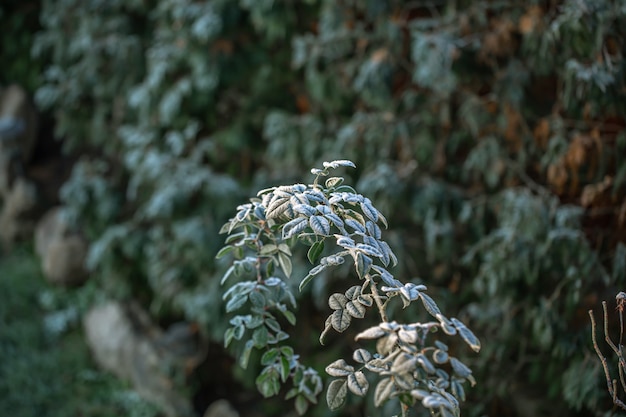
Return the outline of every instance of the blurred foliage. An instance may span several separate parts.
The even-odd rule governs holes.
[[[625,50],[626,6],[615,0],[565,0],[560,2],[347,0],[202,1],[180,0],[87,1],[43,0],[40,13],[43,30],[36,37],[32,51],[44,70],[36,98],[41,108],[53,110],[68,149],[85,153],[61,194],[93,241],[89,261],[100,287],[112,296],[133,296],[145,302],[157,318],[180,316],[203,323],[211,336],[219,341],[226,326],[218,281],[226,266],[213,260],[222,242],[217,232],[231,211],[253,189],[302,177],[306,168],[325,160],[350,159],[360,167],[351,179],[390,219],[389,242],[400,259],[394,276],[422,278],[446,311],[456,312],[483,339],[484,353],[468,360],[479,385],[470,394],[466,415],[601,415],[609,408],[590,344],[587,311],[625,283],[622,242],[626,241],[626,149]],[[307,304],[312,327],[321,328],[316,309],[327,312],[323,301],[346,270],[315,282],[310,292],[323,302]],[[550,400],[531,410],[529,399],[539,394]],[[294,264],[294,273],[306,273],[303,265]]]
[[[75,297],[61,294],[47,285],[42,278],[37,259],[30,249],[18,248],[11,255],[0,260],[0,291],[3,295],[0,307],[0,409],[9,411],[15,417],[32,417],[44,415],[53,417],[78,416],[106,417],[120,415],[136,417],[155,417],[159,415],[155,407],[147,403],[128,387],[112,376],[95,369],[76,319],[76,303],[68,304],[68,300],[75,301]]]
[[[0,62],[2,62],[2,69],[0,69],[0,85],[19,84],[29,92],[33,92],[39,85],[42,62],[32,58],[31,47],[36,31],[40,30],[39,16],[41,5],[41,0],[4,0],[0,6],[0,26],[3,32],[0,38]]]

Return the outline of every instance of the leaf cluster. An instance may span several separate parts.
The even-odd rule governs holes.
[[[434,416],[460,416],[459,401],[465,398],[462,382],[475,382],[470,369],[459,360],[448,355],[448,346],[437,340],[434,347],[427,344],[429,334],[440,329],[447,335],[459,334],[475,352],[480,351],[480,342],[459,319],[444,317],[434,300],[425,293],[426,286],[398,281],[387,269],[397,263],[396,255],[382,238],[382,232],[377,222],[387,226],[387,221],[370,200],[345,184],[342,177],[330,176],[330,170],[342,167],[356,167],[350,160],[335,160],[311,171],[315,178],[311,185],[298,184],[273,187],[259,191],[257,197],[238,207],[237,214],[222,227],[221,231],[228,234],[226,245],[218,253],[218,258],[233,253],[233,262],[224,275],[222,284],[235,276],[239,280],[223,293],[227,312],[237,312],[225,334],[226,346],[236,339],[246,343],[240,357],[240,364],[246,368],[253,347],[262,351],[261,364],[265,366],[256,379],[260,392],[266,397],[280,393],[279,385],[292,377],[294,386],[287,395],[287,399],[296,396],[296,410],[301,413],[306,410],[305,401],[314,402],[321,389],[321,377],[301,364],[291,348],[282,343],[290,337],[275,316],[279,312],[292,326],[296,324],[296,299],[285,282],[292,274],[291,247],[299,241],[309,247],[308,257],[313,266],[298,285],[300,291],[322,271],[348,262],[352,264],[359,284],[351,286],[343,293],[332,293],[327,301],[332,312],[326,319],[319,343],[331,329],[342,334],[350,327],[354,319],[363,319],[369,309],[376,309],[381,323],[357,334],[355,340],[376,340],[375,353],[359,347],[352,356],[360,367],[356,369],[341,358],[326,367],[326,372],[333,377],[325,396],[331,410],[339,408],[345,401],[348,390],[358,396],[366,396],[370,386],[364,370],[379,378],[373,399],[377,408],[391,398],[398,398],[404,406],[411,406],[419,400]],[[388,318],[388,304],[394,299],[401,299],[404,309],[419,299],[426,311],[438,321],[401,325]],[[446,364],[452,367],[452,376],[441,367]],[[303,382],[303,375],[310,375],[309,384]]]

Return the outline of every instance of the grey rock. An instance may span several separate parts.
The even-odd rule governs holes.
[[[234,408],[226,399],[221,399],[214,402],[208,407],[203,416],[204,417],[239,417],[239,413]]]
[[[81,234],[73,231],[67,221],[63,207],[53,207],[40,220],[35,229],[35,251],[41,257],[43,274],[49,282],[60,285],[73,286],[83,284],[88,277],[88,272],[85,267],[85,261],[88,251],[88,242]]]
[[[111,372],[123,380],[130,381],[137,392],[145,399],[159,406],[168,417],[185,417],[194,415],[190,400],[179,392],[174,381],[165,370],[164,364],[171,362],[167,353],[157,346],[156,341],[163,336],[163,331],[152,323],[147,313],[135,304],[124,304],[117,302],[110,302],[94,308],[87,313],[83,323],[87,342],[97,363],[104,369]]]

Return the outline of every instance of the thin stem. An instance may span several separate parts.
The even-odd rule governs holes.
[[[626,405],[617,397],[616,388],[615,390],[617,380],[612,380],[606,359],[603,355],[598,345],[596,335],[596,328],[597,328],[594,316],[592,310],[589,310],[588,313],[591,319],[592,331],[592,341],[594,349],[601,362],[606,379],[607,389],[615,405],[625,410],[626,410]],[[608,315],[607,313],[606,302],[603,302],[605,333],[607,330]],[[612,342],[609,344],[614,346]],[[608,335],[608,333],[604,334]]]
[[[376,285],[368,275],[368,278],[367,278],[370,282],[371,291],[375,301],[378,308],[379,314],[381,318],[382,322],[388,322],[388,319],[386,314],[386,310],[380,296]]]
[[[409,406],[403,403],[401,403],[401,405],[402,417],[408,417],[409,415]]]

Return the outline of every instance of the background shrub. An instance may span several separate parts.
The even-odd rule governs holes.
[[[60,194],[93,241],[89,262],[99,286],[112,297],[137,297],[163,322],[178,316],[201,322],[213,339],[220,342],[226,324],[218,284],[225,266],[213,260],[222,243],[218,228],[250,191],[303,177],[306,169],[324,160],[351,159],[359,167],[351,179],[390,219],[389,241],[400,261],[394,275],[424,280],[445,311],[456,312],[484,342],[480,358],[467,358],[479,384],[471,393],[468,415],[601,415],[609,407],[589,339],[587,310],[624,285],[625,185],[624,33],[626,9],[616,1],[508,2],[404,2],[392,0],[340,1],[111,1],[43,0],[38,7],[41,27],[32,47],[36,68],[42,68],[35,97],[42,109],[54,110],[57,134],[68,149],[83,155]],[[305,304],[299,314],[310,318],[310,329],[322,329],[326,296],[346,272],[339,270],[315,283],[310,290],[317,303]],[[305,265],[294,265],[294,273],[305,273]],[[8,66],[2,79],[15,77]],[[0,19],[17,19],[3,12]]]

